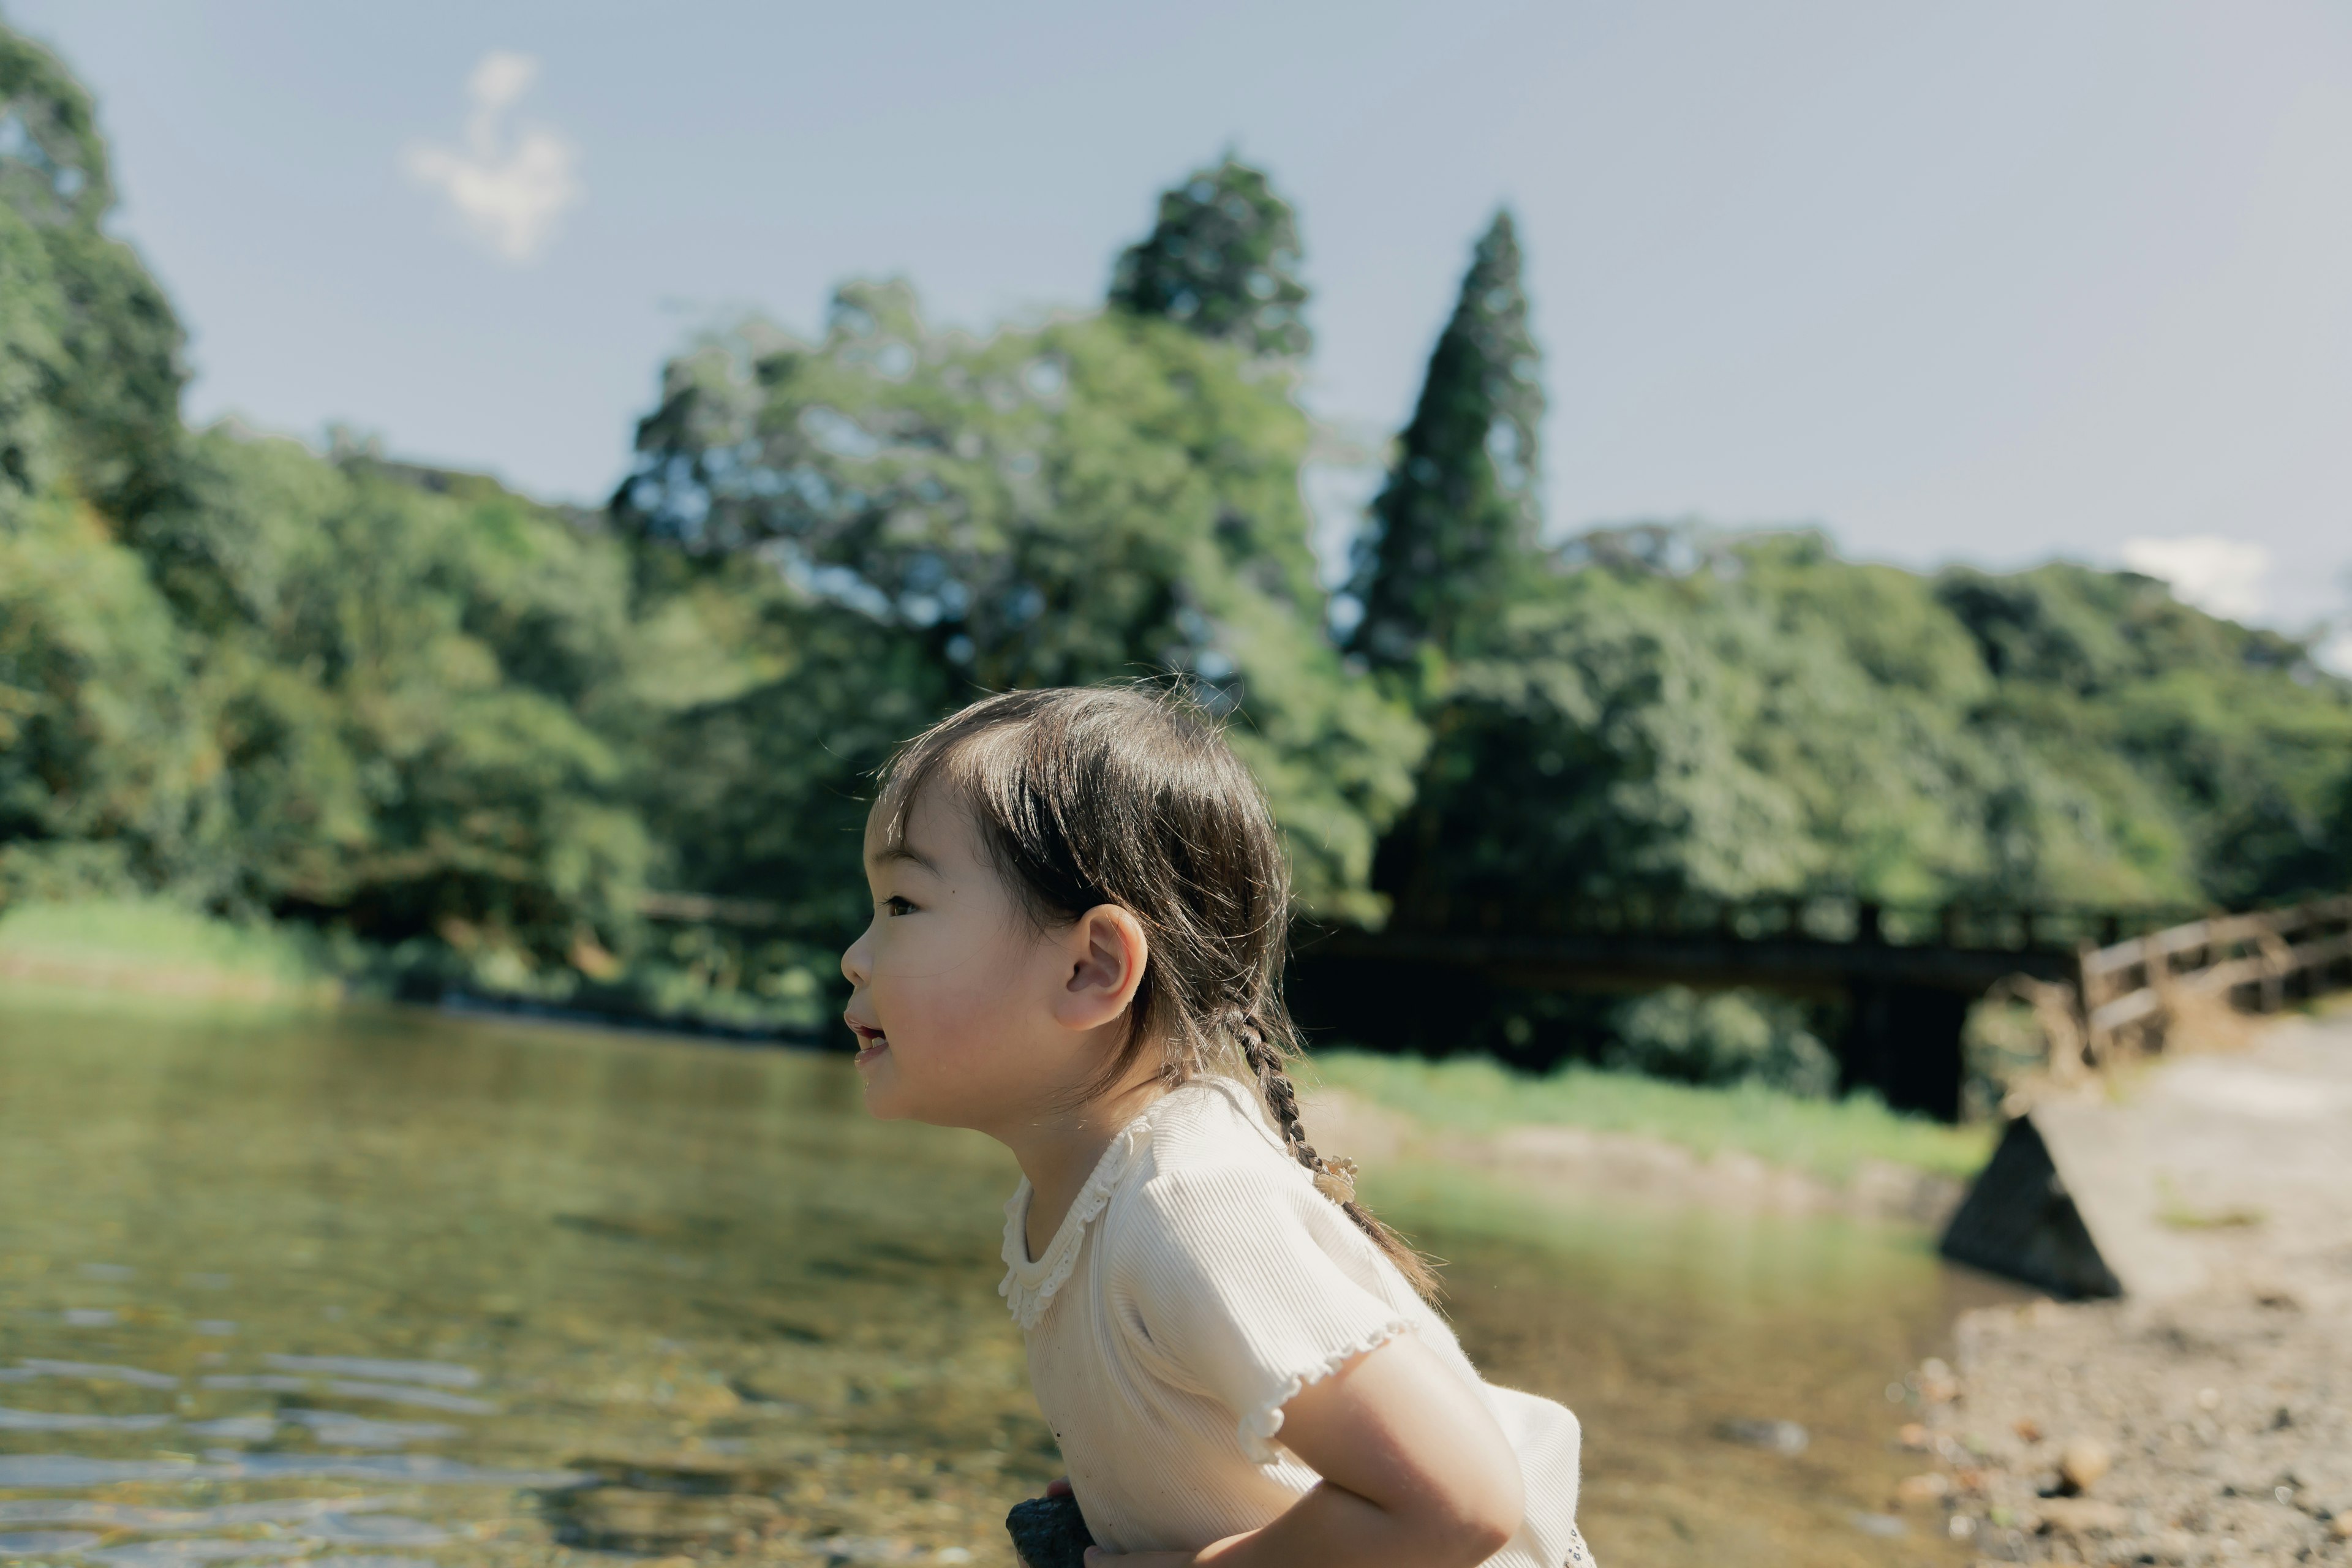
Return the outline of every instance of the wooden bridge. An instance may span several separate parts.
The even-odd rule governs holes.
[[[1294,1010],[1311,1033],[1386,1049],[1444,1049],[1482,991],[1496,987],[1581,993],[1645,992],[1674,984],[1703,990],[1745,987],[1843,1003],[1846,1026],[1837,1046],[1843,1089],[1871,1088],[1893,1107],[1956,1120],[1967,1073],[1961,1036],[1971,1004],[1996,992],[2031,1003],[2051,1044],[2050,1074],[2062,1079],[2154,1045],[2182,1006],[2211,995],[2266,1005],[2352,974],[2352,896],[2267,911],[2217,916],[2179,905],[2102,908],[1957,902],[1915,907],[1824,893],[1742,901],[1669,898],[1428,906],[1377,930],[1301,921],[1294,930],[1289,990]],[[640,909],[653,921],[756,928],[775,924],[781,911],[761,900],[653,892]]]
[[[1573,992],[1643,991],[1672,984],[1700,989],[1749,987],[1845,1003],[1846,1029],[1837,1043],[1843,1088],[1873,1088],[1892,1106],[1955,1120],[1965,1079],[1962,1033],[1971,1004],[2002,985],[2049,1013],[2060,994],[2092,998],[2104,1029],[2128,1023],[2098,986],[2119,961],[2096,955],[2140,952],[2133,943],[2196,923],[2193,908],[2011,907],[1978,903],[1901,907],[1836,894],[1741,901],[1650,900],[1533,906],[1494,904],[1424,911],[1378,931],[1339,926],[1301,929],[1296,936],[1292,996],[1304,1024],[1381,1048],[1427,1048],[1467,1011],[1470,990],[1490,986]],[[2233,928],[2217,927],[2217,939],[2242,940]]]

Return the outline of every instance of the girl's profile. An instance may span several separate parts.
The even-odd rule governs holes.
[[[1424,1262],[1354,1197],[1352,1167],[1310,1144],[1287,1069],[1299,1043],[1278,991],[1288,917],[1286,867],[1265,798],[1207,716],[1178,698],[1132,687],[1015,692],[978,701],[908,742],[886,772],[864,842],[875,915],[843,957],[865,1097],[873,1114],[980,1130],[1012,1150],[1024,1177],[1006,1207],[1003,1295],[1025,1338],[1034,1394],[1061,1446],[1096,1563],[1139,1567],[1486,1564],[1550,1568],[1589,1561],[1575,1524],[1580,1427],[1561,1405],[1483,1382],[1429,1300],[1434,1284]]]

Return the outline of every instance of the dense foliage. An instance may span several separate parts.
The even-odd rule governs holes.
[[[1394,670],[1460,652],[1522,591],[1534,566],[1541,524],[1538,429],[1544,409],[1539,357],[1530,336],[1516,228],[1507,211],[1498,213],[1476,245],[1453,314],[1432,355],[1414,415],[1398,439],[1396,459],[1357,541],[1353,593],[1361,609],[1350,642],[1373,665]]]
[[[1307,337],[1295,218],[1261,173],[1227,158],[1166,194],[1153,231],[1121,258],[1106,309],[970,336],[930,328],[901,283],[847,284],[814,338],[752,319],[691,346],[666,367],[629,480],[594,513],[544,507],[484,479],[407,467],[349,439],[324,452],[228,426],[183,428],[179,325],[134,253],[102,229],[112,192],[88,97],[46,52],[0,31],[0,898],[156,891],[226,915],[307,921],[404,982],[739,1021],[817,1021],[837,945],[865,917],[856,852],[867,779],[896,742],[979,690],[1046,682],[1175,679],[1223,713],[1276,805],[1306,907],[1325,917],[1435,922],[1464,904],[1755,895],[1833,888],[1899,903],[1977,896],[2080,904],[2262,900],[2352,882],[2352,697],[2292,639],[2205,616],[2144,577],[2060,564],[2007,576],[1847,563],[1818,535],[1631,527],[1547,546],[1538,510],[1540,379],[1508,216],[1483,236],[1361,541],[1335,640],[1298,480],[1313,431],[1293,396]],[[1457,1017],[1454,1039],[1535,1059],[1567,1049],[1688,1079],[1828,1082],[1821,1022],[1792,1005],[1675,993]]]
[[[1237,345],[1255,357],[1302,359],[1311,351],[1312,335],[1302,316],[1309,294],[1300,274],[1302,254],[1293,210],[1271,187],[1265,174],[1228,156],[1216,166],[1201,169],[1162,195],[1153,232],[1120,255],[1108,299],[1114,309],[1141,317],[1171,321],[1207,338]]]

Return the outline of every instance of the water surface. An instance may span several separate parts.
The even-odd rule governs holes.
[[[0,1560],[123,1568],[299,1559],[319,1568],[594,1563],[645,1509],[677,1539],[632,1538],[641,1550],[793,1563],[1008,1563],[1001,1516],[1062,1468],[1028,1394],[1018,1341],[993,1288],[1009,1159],[980,1137],[869,1121],[845,1059],[405,1012],[269,1016],[0,994]],[[1827,1564],[1966,1561],[1933,1517],[1888,1514],[1892,1485],[1921,1463],[1893,1450],[1888,1383],[1942,1344],[1966,1285],[1910,1234],[1836,1223],[1745,1219],[1505,1191],[1480,1178],[1413,1169],[1375,1173],[1367,1191],[1449,1264],[1454,1318],[1489,1376],[1566,1399],[1586,1422],[1585,1527],[1603,1563]],[[1802,1420],[1811,1446],[1795,1457],[1742,1447],[1714,1434],[1736,1418]]]

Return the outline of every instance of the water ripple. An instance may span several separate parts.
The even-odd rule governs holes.
[[[86,1431],[98,1430],[133,1431],[151,1430],[169,1424],[175,1418],[167,1414],[117,1415],[34,1411],[0,1407],[0,1431]]]
[[[78,1531],[0,1531],[0,1558],[9,1558],[77,1553],[98,1544],[103,1538],[98,1534]]]
[[[58,1378],[101,1382],[117,1382],[152,1389],[177,1389],[182,1382],[178,1376],[133,1367],[41,1358],[22,1358],[18,1363],[20,1369],[37,1374]]]
[[[0,1455],[0,1489],[79,1489],[127,1482],[256,1479],[335,1479],[424,1484],[476,1485],[541,1489],[580,1486],[596,1479],[589,1473],[566,1469],[515,1469],[478,1467],[427,1455],[311,1456],[290,1454],[244,1455],[235,1450],[208,1449],[205,1462],[102,1459],[80,1455]]]
[[[460,1389],[476,1387],[483,1381],[480,1373],[470,1367],[448,1363],[350,1357],[268,1354],[265,1362],[278,1370],[431,1384]]]

